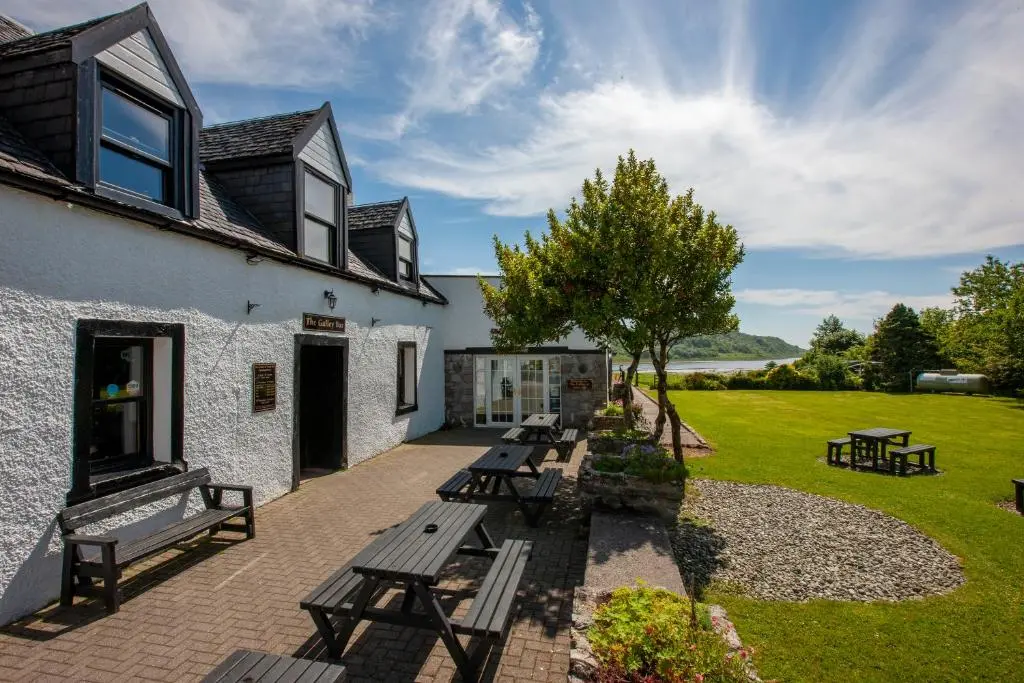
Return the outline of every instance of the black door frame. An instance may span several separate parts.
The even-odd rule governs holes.
[[[303,346],[336,347],[341,348],[342,358],[342,403],[343,407],[341,419],[342,438],[341,469],[348,468],[348,428],[347,419],[349,380],[349,338],[314,334],[296,334],[294,346],[293,391],[293,460],[292,491],[298,490],[299,485],[301,458],[300,450],[301,360]]]

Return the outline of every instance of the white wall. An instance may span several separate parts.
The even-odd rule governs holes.
[[[445,296],[450,302],[443,312],[444,348],[450,350],[470,348],[493,347],[490,332],[495,326],[494,321],[484,312],[482,295],[476,276],[427,275],[426,280]],[[588,340],[580,330],[576,329],[563,339],[544,345],[549,346],[569,347],[574,350],[600,348],[596,344]],[[496,286],[500,281],[499,277],[486,277],[488,282]]]
[[[209,466],[215,480],[254,485],[256,500],[262,503],[288,492],[292,476],[292,389],[294,334],[300,333],[303,311],[346,317],[349,343],[348,440],[350,466],[443,423],[443,346],[439,329],[443,307],[381,291],[376,297],[366,287],[273,261],[247,266],[244,253],[0,186],[0,510],[0,624],[40,607],[59,593],[60,543],[54,520],[70,487],[75,324],[79,318],[183,322],[186,326],[184,455],[191,467]],[[419,411],[396,417],[396,343],[417,341]],[[119,518],[111,525],[83,530],[86,534],[114,528],[122,539],[143,534],[185,510],[185,501],[166,501]],[[251,410],[251,363],[277,362],[277,410],[253,415]],[[329,311],[322,293],[332,288],[339,299],[335,311]],[[247,300],[261,304],[247,316]],[[371,329],[370,316],[384,319]]]

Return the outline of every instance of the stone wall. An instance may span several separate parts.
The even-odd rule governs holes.
[[[607,365],[604,352],[588,353],[561,354],[562,380],[562,426],[582,428],[587,426],[596,410],[604,405],[607,397],[608,388]],[[568,385],[570,379],[589,379],[592,383],[592,389],[588,391],[570,391]]]
[[[446,352],[444,357],[445,365],[445,421],[448,426],[455,427],[471,427],[474,423],[474,397],[473,393],[474,373],[474,355],[469,353],[454,353]]]

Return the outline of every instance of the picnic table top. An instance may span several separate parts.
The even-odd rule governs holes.
[[[911,430],[896,429],[880,427],[857,430],[849,432],[850,437],[870,439],[885,439],[900,436],[910,435]]]
[[[521,427],[534,428],[541,427],[543,428],[554,427],[558,422],[560,416],[558,414],[546,413],[534,413],[521,422]]]
[[[520,469],[533,452],[533,446],[521,445],[500,445],[491,447],[479,458],[467,468],[472,472],[490,474],[505,474],[515,472]]]
[[[384,533],[358,553],[350,564],[355,573],[408,581],[420,580],[433,584],[437,582],[443,567],[462,544],[465,538],[482,520],[487,510],[486,505],[433,501],[425,504],[404,522]],[[428,524],[436,525],[436,532],[424,531]]]

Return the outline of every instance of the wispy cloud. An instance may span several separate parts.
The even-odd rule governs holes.
[[[917,310],[928,307],[949,307],[953,300],[950,294],[932,295],[901,295],[883,291],[847,292],[832,290],[784,289],[743,289],[735,293],[737,301],[745,304],[783,308],[790,312],[825,316],[833,313],[841,318],[860,321],[871,320],[882,316],[896,304],[901,302]]]
[[[342,84],[353,80],[359,68],[352,56],[366,32],[387,17],[371,0],[249,0],[245,2],[215,2],[208,0],[150,0],[150,5],[188,77],[198,83],[228,83],[260,87],[309,89]],[[138,3],[134,0],[8,0],[3,10],[40,31],[123,10]]]
[[[450,275],[457,275],[468,276],[472,275],[495,276],[499,274],[492,268],[484,268],[473,266],[469,267],[457,267],[446,270],[443,274]]]
[[[655,158],[677,192],[695,185],[699,199],[737,227],[751,248],[795,248],[876,258],[900,258],[971,252],[1022,243],[1024,226],[1019,196],[1024,139],[1019,133],[1019,117],[1024,108],[1024,10],[1012,0],[927,6],[928,12],[911,11],[904,3],[870,3],[825,63],[803,106],[786,99],[767,97],[754,76],[765,71],[756,61],[749,13],[756,5],[681,3],[642,15],[636,3],[588,2],[585,17],[561,6],[558,29],[566,56],[557,76],[517,107],[516,116],[529,116],[530,124],[510,134],[496,113],[488,130],[474,135],[412,130],[402,146],[401,156],[379,162],[373,169],[389,182],[483,202],[486,212],[496,215],[538,215],[551,207],[562,208],[596,166],[607,168],[630,147]],[[451,93],[442,77],[421,100],[451,113],[485,100],[487,88],[467,88],[465,99]],[[440,53],[462,59],[466,53],[450,46]]]

